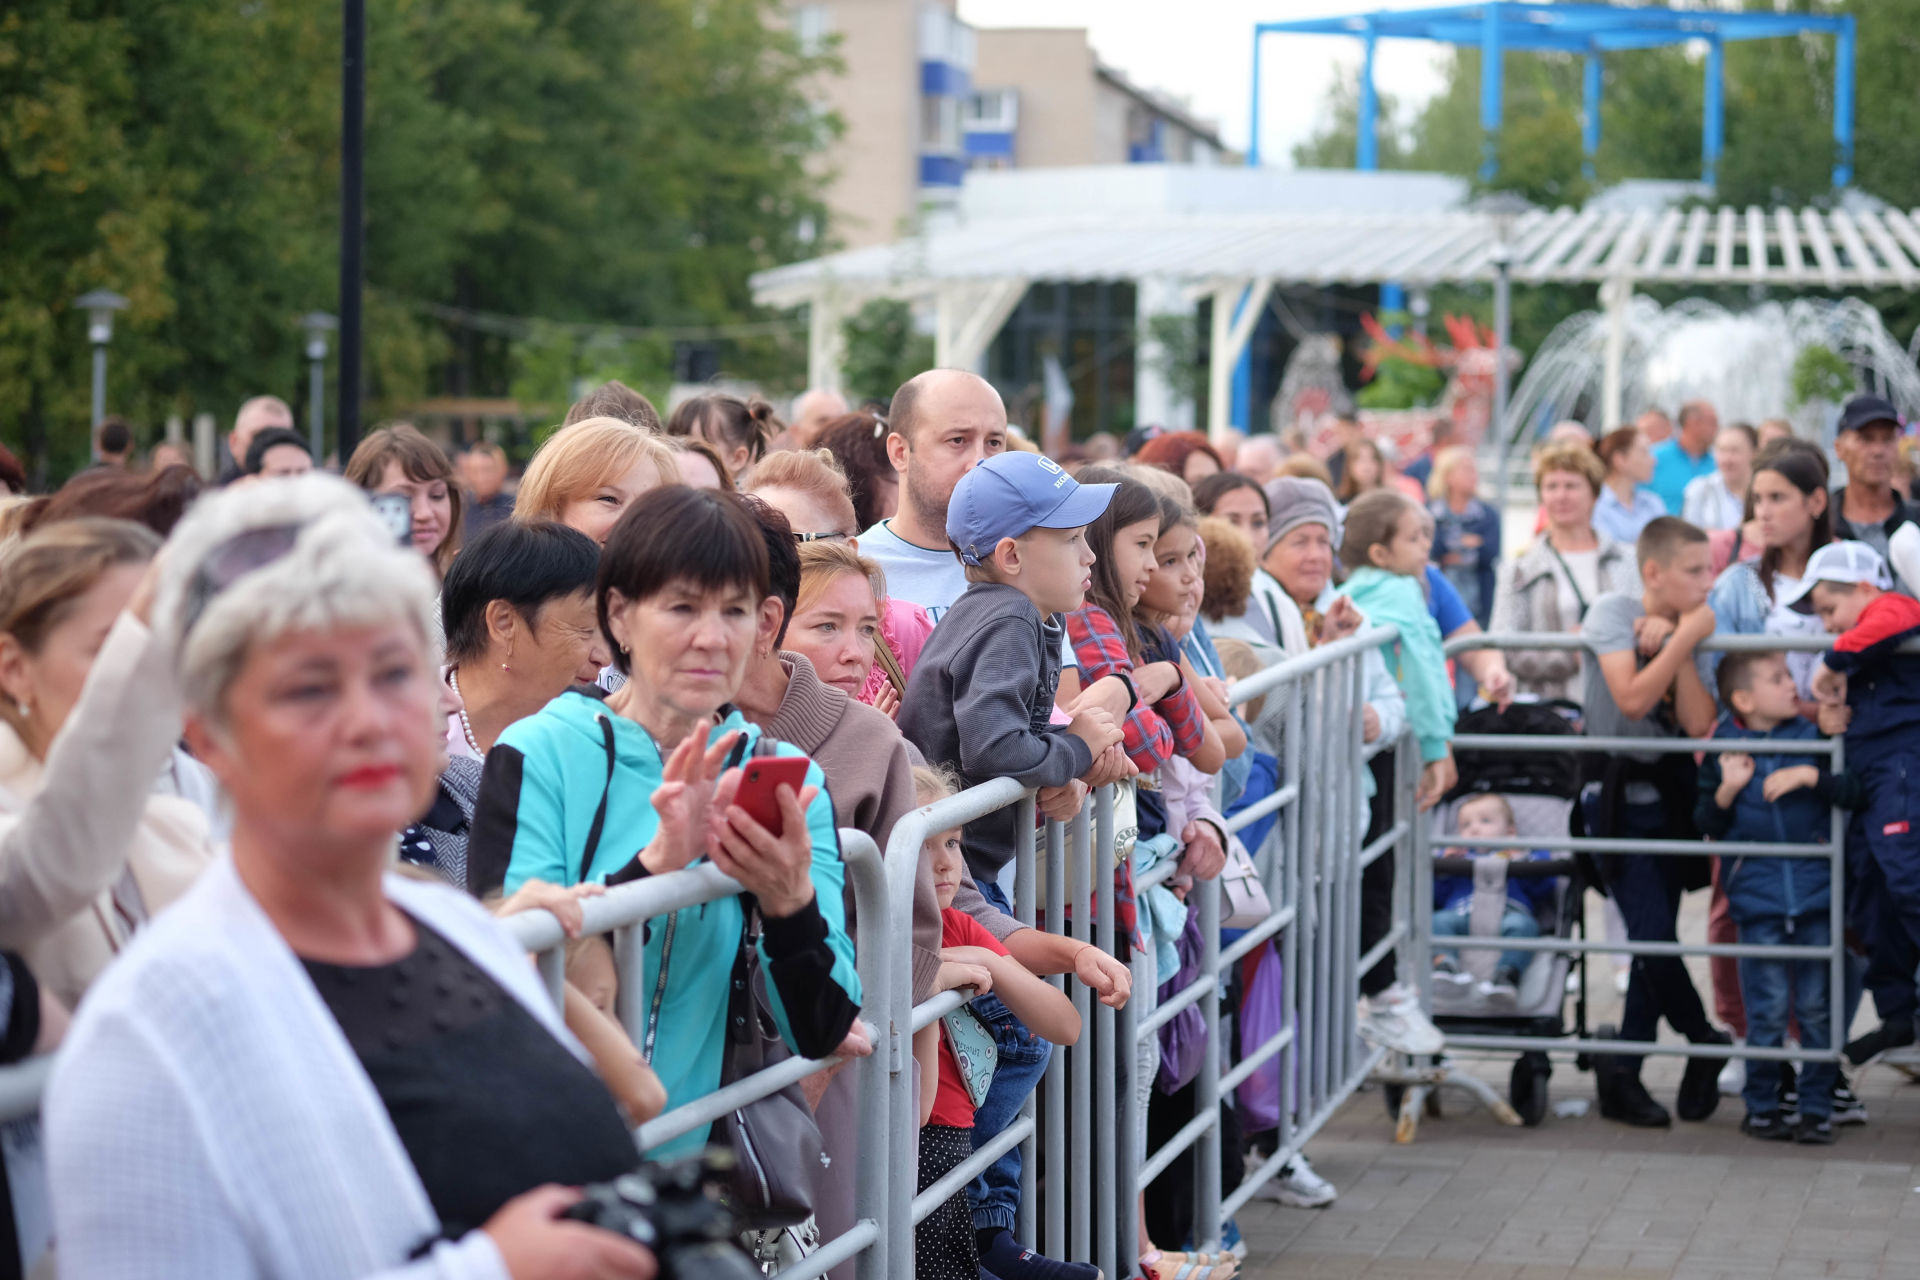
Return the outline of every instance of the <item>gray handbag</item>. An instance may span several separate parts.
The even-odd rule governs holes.
[[[723,1115],[714,1134],[731,1148],[736,1162],[732,1178],[733,1207],[754,1227],[764,1229],[799,1225],[815,1212],[815,1180],[826,1165],[822,1140],[812,1111],[798,1083]],[[766,980],[757,946],[760,918],[757,905],[749,895],[740,896],[745,920],[734,966],[720,1084],[722,1088],[793,1055],[779,1035],[769,1007]]]

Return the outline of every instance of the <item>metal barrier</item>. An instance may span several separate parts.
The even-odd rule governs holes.
[[[1394,947],[1416,936],[1408,889],[1418,825],[1409,819],[1417,769],[1409,738],[1395,744],[1396,822],[1367,847],[1361,705],[1365,654],[1395,635],[1379,628],[1277,664],[1233,686],[1231,702],[1286,697],[1282,761],[1275,793],[1226,821],[1231,834],[1278,814],[1270,835],[1254,853],[1273,911],[1222,948],[1218,881],[1198,882],[1188,902],[1199,914],[1204,951],[1197,979],[1143,1016],[1135,1003],[1115,1012],[1068,975],[1050,979],[1074,1001],[1084,1029],[1076,1045],[1054,1052],[1039,1090],[1012,1125],[924,1193],[906,1175],[918,1165],[912,1033],[970,998],[956,990],[914,1007],[909,983],[914,885],[923,843],[934,834],[1015,806],[1023,836],[1014,866],[1015,917],[1114,952],[1114,788],[1101,788],[1071,820],[1037,822],[1034,796],[1009,778],[990,782],[909,814],[896,823],[884,861],[866,832],[839,832],[859,925],[858,967],[874,1054],[856,1063],[859,1133],[853,1227],[778,1272],[792,1280],[811,1280],[852,1259],[861,1280],[912,1276],[914,1226],[1012,1147],[1023,1152],[1018,1237],[1052,1255],[1091,1260],[1108,1276],[1126,1275],[1134,1256],[1139,1196],[1183,1151],[1193,1150],[1197,1244],[1217,1247],[1221,1225],[1298,1153],[1383,1057],[1355,1033],[1359,976]],[[709,864],[619,886],[582,902],[585,933],[612,933],[619,980],[618,1013],[630,1035],[644,1030],[643,926],[651,918],[739,893],[741,886]],[[1155,1152],[1135,1150],[1142,1119],[1129,1086],[1135,1047],[1150,1042],[1176,1013],[1198,1006],[1210,1039],[1198,1079],[1195,1119]],[[1219,1104],[1260,1067],[1277,1058],[1281,1092],[1278,1146],[1232,1196],[1221,1195]],[[1235,964],[1270,940],[1281,948],[1285,1013],[1279,1032],[1242,1052],[1221,1042],[1220,990]],[[669,1110],[635,1130],[643,1152],[834,1065],[836,1059],[791,1059]],[[1360,875],[1375,859],[1391,856],[1397,868],[1392,929],[1363,956],[1359,954]],[[536,960],[548,992],[561,1001],[566,938],[552,914],[536,909],[503,921]],[[0,1070],[0,1121],[35,1112],[50,1058]],[[1139,879],[1137,893],[1161,884],[1176,868],[1171,860]]]
[[[810,1280],[857,1256],[859,1280],[880,1280],[889,1275],[883,1223],[890,1191],[884,1139],[889,1127],[884,1046],[896,949],[885,945],[857,948],[863,1003],[860,1016],[877,1048],[874,1055],[857,1063],[861,1144],[855,1172],[854,1226],[781,1272],[797,1280]],[[741,886],[709,863],[615,887],[601,897],[584,899],[584,934],[612,933],[619,980],[617,1006],[620,1021],[638,1045],[646,1020],[643,929],[646,921],[667,913],[740,894]],[[635,1130],[635,1142],[643,1153],[835,1065],[840,1059],[789,1059],[666,1111]],[[839,835],[857,918],[886,933],[889,892],[877,847],[868,833],[844,828]],[[562,1003],[565,939],[558,920],[542,909],[515,915],[504,921],[521,945],[533,953],[557,1007]]]
[[[900,1276],[911,1275],[912,1227],[1016,1144],[1023,1151],[1019,1237],[1051,1255],[1091,1261],[1107,1275],[1125,1275],[1135,1256],[1140,1191],[1192,1148],[1198,1245],[1217,1248],[1221,1224],[1285,1166],[1365,1079],[1382,1054],[1359,1041],[1356,1026],[1359,975],[1411,935],[1409,872],[1414,824],[1403,816],[1366,848],[1361,698],[1365,654],[1394,638],[1392,629],[1375,629],[1278,664],[1233,686],[1234,705],[1264,697],[1287,697],[1283,758],[1275,793],[1226,822],[1232,834],[1277,813],[1281,818],[1255,855],[1273,912],[1224,949],[1220,944],[1220,888],[1217,880],[1196,883],[1188,907],[1198,910],[1204,950],[1196,979],[1142,1016],[1139,997],[1117,1012],[1095,1002],[1083,985],[1069,983],[1084,1027],[1080,1043],[1054,1053],[1041,1089],[1041,1131],[1036,1133],[1032,1098],[1015,1124],[917,1197],[900,1179],[890,1209],[888,1254]],[[1015,915],[1023,924],[1035,923],[1040,849],[1045,848],[1047,927],[1113,952],[1113,793],[1104,787],[1071,822],[1034,823],[1031,796],[1012,781],[1000,779],[916,811],[896,824],[886,856],[898,953],[910,946],[911,896],[920,846],[930,836],[1017,803],[1025,816],[1015,867]],[[1143,1123],[1129,1085],[1135,1046],[1152,1040],[1175,1014],[1197,1004],[1206,1022],[1209,1045],[1197,1080],[1195,1118],[1155,1152],[1134,1150]],[[1221,1195],[1219,1103],[1264,1064],[1278,1057],[1282,1094],[1278,1147],[1229,1198]],[[1281,945],[1285,1014],[1280,1032],[1223,1063],[1219,992],[1234,965],[1270,940]],[[1364,957],[1359,952],[1360,874],[1383,855],[1396,858],[1394,925]],[[895,1032],[888,1052],[897,1065],[891,1107],[894,1169],[914,1168],[910,1033]],[[963,1003],[964,994],[951,991],[915,1008],[904,983],[893,990],[893,1027],[919,1028]],[[1397,813],[1411,814],[1415,775],[1410,739],[1396,749]],[[1171,860],[1135,879],[1136,894],[1162,883],[1177,869]],[[1048,1173],[1041,1204],[1035,1204],[1036,1145]]]
[[[1797,1061],[1841,1061],[1845,983],[1844,904],[1846,815],[1834,807],[1829,842],[1819,845],[1634,839],[1619,837],[1479,838],[1446,835],[1448,846],[1482,850],[1513,849],[1592,854],[1614,853],[1665,856],[1825,857],[1831,878],[1829,944],[1824,946],[1594,941],[1586,939],[1448,938],[1446,946],[1463,950],[1542,951],[1580,957],[1593,952],[1656,956],[1757,957],[1828,960],[1833,1031],[1829,1050],[1766,1049],[1737,1045],[1666,1044],[1573,1037],[1548,1038],[1481,1034],[1448,1034],[1449,1049],[1562,1053],[1610,1053]],[[1836,775],[1845,768],[1842,740],[1662,739],[1549,735],[1461,735],[1454,738],[1454,749],[1565,754],[1628,753],[1671,755],[1736,752],[1754,755],[1781,754],[1827,756]],[[1420,820],[1416,825],[1414,963],[1424,1003],[1431,1005],[1432,954],[1432,823]],[[1444,646],[1449,657],[1472,649],[1527,650],[1585,650],[1578,634],[1555,635],[1496,633],[1456,637]],[[1718,635],[1697,646],[1707,652],[1826,652],[1831,643],[1812,636]]]

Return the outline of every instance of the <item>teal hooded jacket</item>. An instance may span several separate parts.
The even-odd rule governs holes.
[[[1454,692],[1448,678],[1441,635],[1428,607],[1420,580],[1367,566],[1354,571],[1341,589],[1373,626],[1392,626],[1398,628],[1398,641],[1381,645],[1380,652],[1388,670],[1405,694],[1408,721],[1417,739],[1423,764],[1443,759],[1454,732],[1457,710]]]
[[[651,736],[641,726],[609,710],[595,694],[571,691],[504,731],[487,757],[469,848],[469,888],[480,894],[499,887],[510,893],[532,878],[564,886],[578,884],[590,826],[605,794],[607,814],[588,880],[604,882],[611,873],[642,874],[635,859],[653,838],[659,821],[651,802],[665,763]],[[619,992],[619,1008],[674,1106],[708,1094],[720,1084],[733,972],[744,925],[742,899],[736,896],[673,912],[646,924],[641,989]],[[806,782],[819,789],[806,814],[812,841],[813,904],[790,918],[763,920],[759,949],[773,1019],[788,1047],[808,1058],[830,1055],[850,1029],[862,997],[853,944],[845,929],[844,872],[830,797],[818,765],[809,765]],[[710,743],[737,731],[750,754],[761,739],[759,729],[731,708],[710,733]],[[664,1159],[697,1150],[708,1140],[704,1128],[649,1153]],[[605,722],[613,731],[614,765],[609,785]],[[774,755],[804,754],[781,742]]]

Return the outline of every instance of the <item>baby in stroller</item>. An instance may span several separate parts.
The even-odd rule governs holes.
[[[1493,1008],[1514,1007],[1521,979],[1534,954],[1523,949],[1500,952],[1490,979],[1476,981],[1475,975],[1461,967],[1457,948],[1436,948],[1434,963],[1436,984],[1452,984],[1462,995],[1471,990]],[[1498,922],[1498,936],[1505,938],[1536,938],[1540,935],[1539,910],[1553,901],[1556,886],[1552,879],[1506,876],[1505,905]],[[1437,872],[1434,878],[1433,934],[1435,938],[1474,936],[1475,876]],[[1512,805],[1503,795],[1482,792],[1462,799],[1456,812],[1458,835],[1471,839],[1514,837],[1519,833]],[[1498,857],[1508,860],[1549,860],[1548,851],[1447,849],[1442,856],[1451,858]]]

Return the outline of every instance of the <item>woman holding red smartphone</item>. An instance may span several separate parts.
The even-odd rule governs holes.
[[[501,733],[486,760],[469,846],[469,889],[513,891],[530,878],[568,886],[585,881],[619,882],[678,870],[704,857],[738,880],[759,906],[760,953],[776,1024],[794,1052],[820,1058],[837,1051],[855,1021],[861,994],[844,915],[844,877],[831,802],[821,772],[789,745],[768,742],[732,705],[753,657],[771,650],[783,611],[769,595],[769,559],[758,526],[732,495],[672,486],[624,514],[604,545],[596,594],[597,618],[628,681],[610,696],[572,690]],[[667,1087],[669,1107],[709,1093],[720,1083],[729,987],[745,919],[740,897],[669,914],[646,932],[643,990],[647,1004],[639,1047]],[[700,1149],[708,1136],[703,1128],[649,1153],[664,1158]]]

